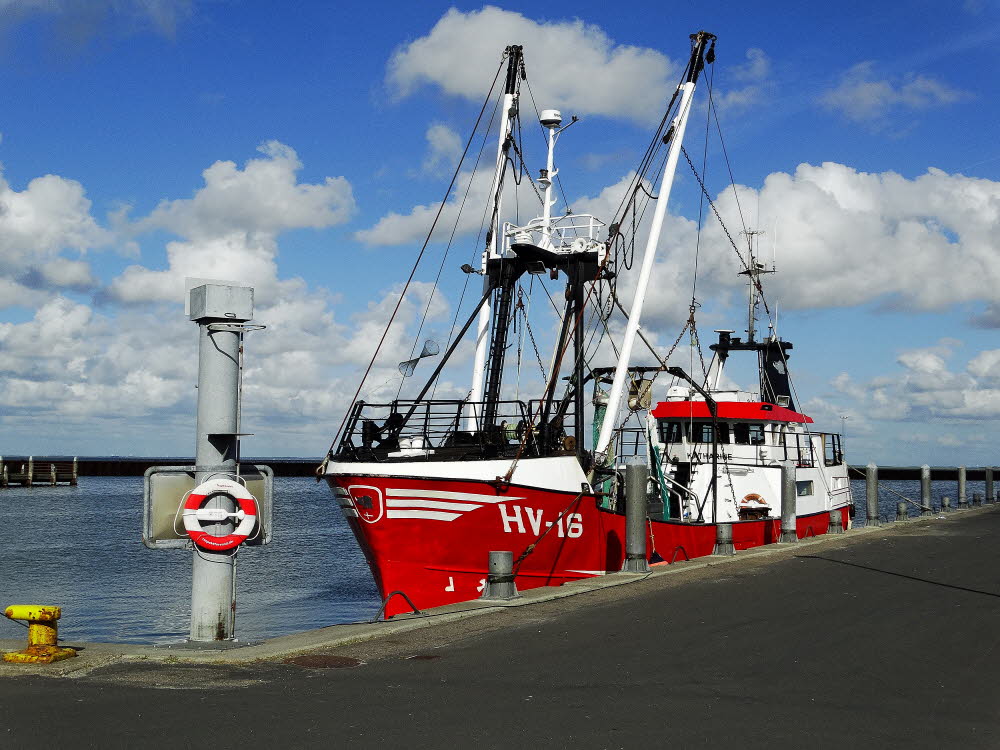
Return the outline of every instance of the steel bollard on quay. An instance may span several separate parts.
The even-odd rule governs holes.
[[[518,598],[518,594],[513,571],[513,553],[509,551],[489,551],[488,574],[480,600],[497,601],[507,601]]]
[[[781,519],[779,543],[798,543],[796,512],[796,491],[795,468],[793,461],[783,461],[781,467]]]
[[[921,498],[920,507],[921,515],[928,515],[934,512],[931,496],[931,470],[929,465],[925,464],[921,466],[921,476],[920,480],[921,486]]]
[[[733,529],[731,523],[723,523],[719,522],[716,527],[716,539],[712,554],[714,556],[731,556],[735,554],[735,550],[733,540]]]
[[[10,605],[4,612],[4,616],[12,620],[25,620],[28,624],[28,646],[25,650],[3,653],[3,661],[13,663],[24,663],[45,664],[77,656],[76,651],[71,648],[58,647],[57,621],[61,618],[61,608],[57,606],[35,605]]]
[[[644,463],[631,463],[626,465],[625,476],[626,511],[626,555],[621,572],[645,574],[650,572],[646,550],[648,466]]]
[[[827,532],[829,534],[843,534],[844,532],[842,514],[840,509],[831,509],[829,512],[829,524]]]
[[[866,525],[871,526],[882,526],[882,521],[879,515],[878,500],[878,467],[874,462],[870,462],[866,467],[866,498],[867,512]]]

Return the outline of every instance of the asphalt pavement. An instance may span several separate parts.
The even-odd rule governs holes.
[[[589,587],[543,591],[510,608],[452,607],[425,617],[349,631],[332,628],[266,646],[205,656],[86,645],[73,669],[4,667],[0,674],[0,748],[226,748],[230,747],[459,748],[995,748],[1000,747],[1000,663],[995,638],[1000,624],[1000,506],[990,506],[746,553],[709,565],[706,561],[662,567],[643,580],[612,576]]]

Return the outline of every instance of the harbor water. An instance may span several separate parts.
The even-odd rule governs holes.
[[[0,489],[0,607],[18,603],[60,605],[64,610],[59,632],[68,641],[163,643],[184,641],[189,631],[191,552],[184,550],[149,550],[141,543],[142,477],[85,477],[75,486]],[[257,640],[335,624],[372,619],[379,609],[378,594],[362,554],[327,486],[307,477],[275,479],[274,538],[272,545],[241,549],[237,564],[237,606],[236,635],[239,640]],[[895,480],[880,482],[880,515],[895,520],[896,504],[904,497],[911,500],[910,515],[918,515],[919,481]],[[937,508],[945,495],[957,506],[957,489],[955,481],[932,482],[933,503]],[[864,480],[853,480],[852,489],[856,506],[855,524],[863,525],[866,514]],[[24,631],[18,625],[0,617],[0,638],[20,638]],[[975,493],[984,493],[983,482],[968,482],[968,503]]]
[[[187,550],[150,550],[141,543],[143,477],[83,477],[76,488],[68,486],[0,489],[0,608],[16,603],[62,605],[60,636],[68,640],[112,642],[157,643],[184,641],[190,629],[191,552]],[[308,477],[275,478],[274,537],[271,545],[243,548],[238,552],[236,637],[240,640],[256,640],[333,624],[372,619],[381,604],[369,568],[327,485]],[[22,637],[24,629],[0,616],[0,638]]]

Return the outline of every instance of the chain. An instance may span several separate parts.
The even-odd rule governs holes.
[[[721,217],[700,176],[685,148],[682,145],[681,150],[685,157],[700,187],[703,194],[708,202],[728,239],[741,264],[745,270],[750,270],[748,264],[742,255],[738,247]]]
[[[524,290],[519,285],[518,290],[518,300],[516,306],[516,310],[520,310],[523,320],[525,328],[527,332],[535,354],[542,376],[543,380],[547,380],[545,369],[532,331],[525,306],[523,302]]]

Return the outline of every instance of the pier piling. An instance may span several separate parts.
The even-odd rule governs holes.
[[[984,481],[985,501],[987,504],[992,503],[995,496],[994,489],[994,467],[990,466],[984,468]]]
[[[908,519],[908,512],[907,503],[903,501],[897,502],[897,508],[896,521],[904,521]]]
[[[622,572],[633,573],[649,573],[649,568],[646,555],[646,535],[648,468],[645,463],[628,463],[625,472],[626,516],[626,555]]]
[[[967,470],[965,466],[958,466],[958,475],[957,479],[958,487],[958,508],[961,509],[967,508],[969,504],[967,496]]]
[[[781,497],[781,526],[780,543],[794,543],[798,541],[796,526],[796,508],[797,490],[795,478],[795,467],[793,461],[784,461],[781,467],[781,478],[782,482]]]
[[[944,496],[942,499],[941,508],[943,512],[947,512],[952,510],[952,502],[950,496]]]

